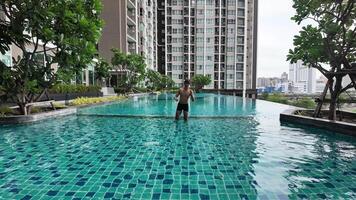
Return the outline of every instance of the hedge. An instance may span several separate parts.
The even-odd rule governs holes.
[[[56,84],[58,85],[54,85],[49,91],[49,93],[57,94],[66,93],[78,93],[95,92],[99,92],[101,88],[100,86],[93,85],[87,86],[79,84],[78,85],[70,84]]]

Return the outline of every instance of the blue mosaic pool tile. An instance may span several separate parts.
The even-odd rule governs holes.
[[[260,124],[250,119],[238,121],[227,119],[215,120],[192,120],[187,123],[164,119],[123,119],[80,117],[71,117],[66,119],[59,125],[48,122],[26,126],[9,127],[1,130],[0,141],[0,197],[6,199],[125,199],[275,199],[316,198],[314,199],[356,198],[356,188],[349,184],[355,181],[356,168],[354,155],[338,156],[338,150],[320,153],[312,151],[316,156],[329,156],[322,161],[312,157],[302,162],[294,158],[292,153],[288,158],[280,155],[263,157],[265,143],[260,143],[257,128]],[[272,180],[265,178],[275,169],[284,169],[284,175]],[[348,143],[343,151],[355,149],[354,143]],[[9,148],[9,136],[11,139],[13,148]],[[265,186],[270,182],[270,187]]]

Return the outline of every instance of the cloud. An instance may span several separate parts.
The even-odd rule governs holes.
[[[292,6],[292,0],[259,0],[259,10],[258,45],[258,72],[257,77],[266,77],[280,76],[282,72],[288,71],[289,64],[286,60],[287,51],[293,47],[293,41],[294,35],[298,34],[300,27],[295,22],[290,19],[294,14],[295,12]]]

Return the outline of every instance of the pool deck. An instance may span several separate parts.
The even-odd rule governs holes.
[[[307,110],[305,109],[289,109],[280,114],[280,121],[283,122],[299,123],[298,124],[313,126],[331,131],[335,131],[335,132],[353,136],[356,137],[356,124],[339,121],[327,120],[328,119],[317,118],[299,115],[295,114],[296,110],[297,111]]]

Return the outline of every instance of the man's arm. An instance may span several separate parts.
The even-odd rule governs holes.
[[[179,89],[176,94],[175,97],[177,98],[180,94],[180,89]]]
[[[178,97],[180,94],[180,89],[179,89],[175,96],[175,100],[178,101]]]

